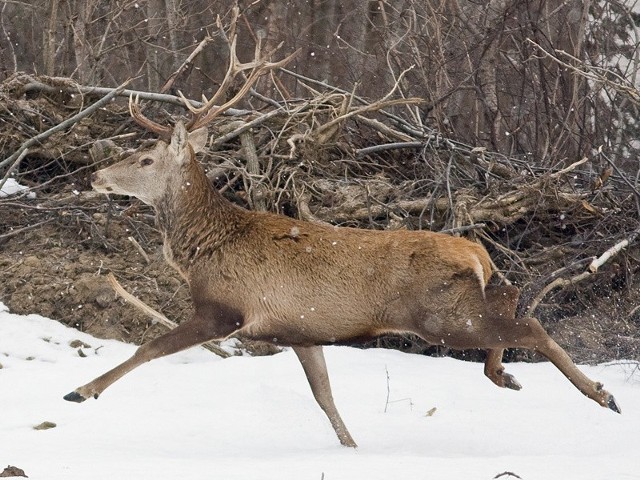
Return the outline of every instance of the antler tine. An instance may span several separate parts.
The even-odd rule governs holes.
[[[254,58],[251,62],[241,63],[237,56],[237,20],[239,16],[239,9],[236,3],[232,10],[232,16],[227,36],[222,27],[218,16],[217,23],[222,35],[227,41],[229,48],[229,64],[225,76],[217,90],[209,100],[205,99],[202,106],[195,107],[179,92],[181,98],[185,106],[192,113],[192,118],[187,126],[187,130],[193,130],[205,125],[240,101],[250,90],[260,77],[266,72],[282,66],[289,62],[299,51],[293,53],[282,60],[272,63],[266,61],[282,44],[269,52],[265,58],[262,51],[263,42],[262,36],[258,34],[255,50]],[[251,70],[243,85],[235,96],[220,106],[216,107],[235,79],[238,74],[247,70]]]
[[[185,107],[186,108],[193,114],[197,115],[197,114],[201,113],[202,107],[196,107],[192,104],[190,100],[186,98],[182,91],[178,90],[178,95],[182,101]],[[203,104],[207,103],[206,97],[203,94]]]
[[[136,95],[135,102],[132,94],[129,98],[129,112],[134,121],[146,129],[159,135],[160,137],[166,139],[171,137],[171,127],[161,125],[145,117],[142,112],[139,105],[139,95]]]
[[[194,115],[201,115],[211,109],[219,100],[229,87],[235,78],[237,74],[246,69],[251,68],[251,64],[241,64],[238,59],[236,53],[236,37],[234,34],[229,42],[230,48],[229,57],[229,65],[227,71],[223,80],[219,87],[212,97],[208,100],[203,95],[203,105],[200,107],[194,107],[184,96],[181,92],[178,92],[186,108]],[[248,65],[247,68],[243,66]]]
[[[251,68],[253,68],[247,79],[239,91],[229,100],[222,105],[216,108],[210,108],[215,102],[218,96],[217,92],[211,100],[209,101],[189,124],[189,129],[196,129],[207,124],[240,101],[250,90],[261,76],[267,72],[283,66],[290,61],[299,53],[300,48],[293,53],[285,58],[277,62],[255,61],[248,64],[240,64],[241,69],[238,72]],[[205,115],[201,114],[210,107]]]

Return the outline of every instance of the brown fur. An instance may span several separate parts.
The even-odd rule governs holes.
[[[316,399],[327,413],[342,444],[355,446],[333,403],[320,345],[348,342],[394,332],[411,332],[430,342],[458,348],[481,348],[489,350],[484,372],[498,386],[519,389],[520,385],[501,365],[503,347],[529,347],[548,357],[584,394],[604,406],[619,410],[612,396],[580,372],[565,353],[533,318],[515,320],[518,291],[515,287],[486,286],[491,273],[491,261],[483,246],[465,239],[426,231],[375,231],[324,226],[269,213],[251,212],[232,205],[211,187],[193,152],[203,146],[177,125],[170,145],[162,142],[94,175],[93,184],[98,191],[135,195],[155,207],[159,228],[164,236],[166,258],[189,282],[196,315],[168,334],[145,345],[128,361],[71,394],[69,399],[79,401],[99,394],[110,384],[141,363],[213,339],[224,338],[231,335],[293,346],[303,365]],[[153,165],[143,165],[143,159],[154,159]]]

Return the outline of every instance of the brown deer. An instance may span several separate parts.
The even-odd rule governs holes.
[[[135,196],[155,209],[158,227],[164,238],[164,256],[188,283],[196,313],[172,331],[139,347],[133,356],[115,368],[63,397],[68,401],[81,402],[90,397],[97,397],[112,383],[145,362],[212,340],[232,336],[292,347],[300,361],[317,402],[326,413],[342,445],[356,447],[333,402],[322,346],[360,341],[388,333],[411,332],[429,342],[459,349],[486,349],[485,375],[498,386],[518,390],[522,387],[501,365],[503,348],[516,347],[530,349],[548,358],[582,393],[600,405],[621,413],[613,396],[579,370],[564,350],[549,336],[535,318],[514,318],[519,292],[516,287],[487,285],[493,271],[489,255],[481,245],[462,238],[426,231],[376,231],[320,225],[270,213],[249,211],[227,201],[210,183],[195,155],[203,149],[208,137],[205,125],[240,98],[249,88],[245,88],[221,108],[199,111],[189,127],[179,122],[172,130],[143,117],[136,103],[130,103],[133,119],[163,137],[153,146],[137,152],[126,159],[92,175],[92,186],[99,192]],[[277,63],[254,62],[246,85]],[[229,72],[241,71],[237,64]]]

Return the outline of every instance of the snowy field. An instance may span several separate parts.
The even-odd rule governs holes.
[[[132,345],[96,339],[41,317],[12,315],[0,304],[0,472],[7,464],[22,468],[30,479],[134,479],[138,480],[235,479],[349,479],[441,479],[488,480],[509,471],[525,480],[588,479],[617,480],[640,479],[640,374],[630,366],[582,367],[588,375],[605,383],[624,411],[620,416],[585,398],[550,364],[510,364],[506,367],[525,387],[520,392],[499,389],[483,376],[482,365],[443,358],[430,358],[385,350],[359,350],[340,346],[325,349],[336,403],[359,448],[355,450],[340,446],[326,417],[314,401],[301,368],[291,350],[268,358],[235,357],[223,360],[199,348],[144,365],[107,389],[100,399],[78,404],[62,401],[62,396],[123,360],[135,351]],[[80,348],[86,357],[68,344],[79,339],[91,347]],[[58,426],[44,431],[32,428],[48,420]],[[506,474],[501,479],[517,478]]]

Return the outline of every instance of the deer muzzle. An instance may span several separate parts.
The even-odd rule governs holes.
[[[113,191],[112,187],[106,185],[104,178],[100,175],[100,171],[91,174],[90,178],[93,189],[101,193],[107,193]]]

